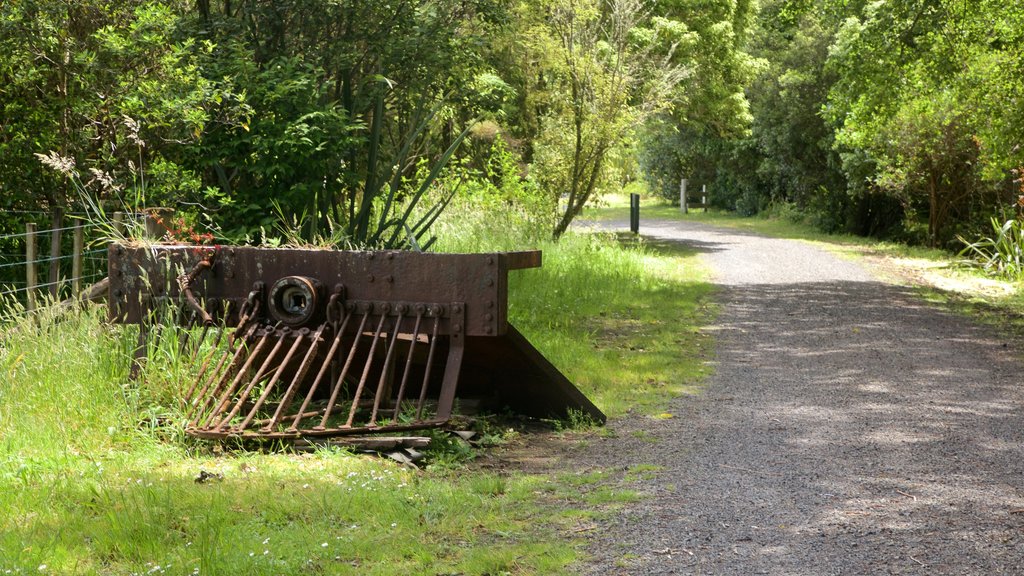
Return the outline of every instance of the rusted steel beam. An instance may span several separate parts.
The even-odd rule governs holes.
[[[348,301],[385,301],[392,304],[428,302],[464,302],[467,310],[461,332],[468,336],[490,336],[503,334],[507,326],[507,272],[511,270],[541,266],[540,251],[481,254],[440,254],[399,251],[344,251],[301,249],[263,249],[251,247],[214,248],[166,245],[132,247],[114,244],[108,252],[110,318],[125,323],[141,323],[145,318],[148,297],[177,300],[183,289],[175,279],[189,271],[196,272],[188,284],[203,302],[203,310],[211,311],[213,301],[222,306],[231,301],[237,311],[256,282],[267,283],[265,299],[300,294],[305,286],[281,286],[275,294],[272,282],[289,277],[310,279],[316,304],[307,326],[323,320],[329,293],[338,285],[344,286]],[[442,335],[450,334],[452,327],[445,321],[441,327]],[[198,265],[215,252],[210,267]],[[409,317],[402,329],[412,330],[414,318]],[[219,318],[233,325],[238,317]]]
[[[186,432],[199,437],[286,438],[343,436],[422,429],[442,425],[452,416],[457,397],[497,408],[508,406],[527,415],[556,418],[578,410],[601,422],[605,416],[507,321],[508,271],[541,266],[540,251],[486,254],[431,254],[385,251],[344,251],[155,245],[150,247],[113,245],[109,251],[109,317],[116,322],[141,324],[140,333],[156,341],[167,322],[179,324],[178,350],[182,355],[188,347],[198,373],[183,395],[188,421]]]

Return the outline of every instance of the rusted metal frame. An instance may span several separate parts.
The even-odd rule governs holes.
[[[292,331],[295,335],[295,341],[271,378],[266,384],[263,391],[241,424],[236,427],[243,430],[250,424],[259,410],[273,391],[285,369],[309,333],[309,328],[302,328],[297,331]],[[323,329],[322,325],[317,332],[313,343],[300,366],[299,371],[302,375],[307,370],[311,352],[315,352],[315,348]]]
[[[356,353],[360,339],[365,327],[369,314],[364,312],[345,363],[332,388],[332,392],[319,425],[314,426],[313,430],[325,430],[327,421],[331,415],[341,389],[344,385],[345,378],[350,368]]]
[[[420,393],[417,404],[416,420],[422,420],[422,414],[429,385],[430,375],[432,371],[439,331],[440,319],[437,315],[434,315],[434,320],[427,361],[426,365]]]
[[[397,424],[401,411],[401,404],[403,400],[412,364],[415,349],[418,339],[423,316],[423,312],[421,310],[417,315],[411,338],[401,382],[397,393],[395,406],[392,417]]]
[[[326,326],[322,324],[312,335],[312,342],[307,350],[297,371],[285,391],[285,395],[274,412],[273,416],[265,431],[270,431],[276,424],[282,413],[292,402],[292,398],[295,394],[295,388],[305,377],[316,351]],[[308,328],[302,328],[290,350],[281,365],[270,380],[259,399],[239,427],[243,429],[251,423],[257,412],[269,396],[287,366],[299,345],[309,333]]]
[[[240,355],[244,350],[244,344],[249,342],[254,335],[257,325],[249,322],[251,310],[258,307],[258,303],[252,297],[240,306],[240,319],[233,332],[229,333],[224,353],[213,370],[198,397],[206,397],[210,385],[220,380],[223,376],[222,370],[225,366],[226,359],[230,356],[232,359],[230,363],[226,364],[229,371],[237,366],[241,359]],[[222,328],[202,367],[196,379],[197,382],[202,380],[214,355],[220,350],[220,342],[227,330]],[[243,345],[235,347],[240,334],[243,341]],[[231,303],[225,309],[229,311]],[[209,394],[214,395],[218,392],[214,391]],[[187,399],[192,400],[190,393]],[[191,413],[187,416],[191,418]]]
[[[312,337],[313,341],[308,350],[298,370],[290,383],[276,409],[269,423],[264,426],[263,432],[271,432],[275,426],[279,423],[283,413],[287,410],[291,403],[298,386],[304,379],[306,374],[311,366],[316,353],[322,340],[321,336],[327,325],[321,325]]]
[[[258,326],[253,320],[260,307],[258,298],[261,286],[257,286],[249,295],[245,302],[241,306],[239,312],[239,321],[234,331],[229,334],[226,350],[198,396],[197,402],[193,403],[193,408],[187,416],[188,421],[195,424],[192,420],[193,416],[198,417],[207,407],[211,399],[216,397],[219,393],[224,379],[236,369],[240,363],[249,360],[243,356],[248,344],[254,336]],[[205,374],[206,366],[219,348],[217,344],[211,349],[210,355],[200,373]],[[205,398],[201,408],[197,411],[198,403],[198,398]],[[226,371],[221,371],[229,355],[232,361],[226,364]],[[242,344],[237,342],[240,332],[242,336]],[[213,390],[208,389],[216,381],[216,385]],[[225,310],[230,311],[230,301]]]
[[[450,316],[451,332],[449,339],[449,351],[445,366],[445,370],[438,400],[438,406],[435,418],[442,420],[446,420],[450,418],[453,406],[465,348],[465,341],[463,333],[463,323],[465,306],[463,302],[452,303]]]
[[[229,400],[250,370],[257,357],[270,340],[274,333],[270,330],[263,329],[261,335],[261,331],[255,324],[252,329],[254,337],[258,337],[258,341],[251,351],[246,354],[248,348],[240,345],[233,357],[232,365],[219,379],[214,389],[208,393],[202,407],[196,414],[195,427],[206,428],[211,427],[213,419],[223,412]],[[242,366],[236,370],[237,362],[242,362]],[[205,418],[201,417],[205,412]]]
[[[240,301],[246,287],[266,278],[315,274],[325,286],[345,282],[350,299],[402,302],[438,302],[465,301],[470,312],[465,319],[464,332],[465,336],[501,336],[507,328],[507,277],[508,270],[537,266],[541,262],[538,252],[481,254],[416,254],[383,251],[343,252],[296,249],[265,250],[237,247],[219,250],[210,274],[202,274],[192,287],[194,296],[200,296],[197,290],[201,286],[206,299]],[[120,318],[121,322],[137,323],[147,307],[134,296],[149,289],[138,280],[147,273],[157,282],[168,275],[164,264],[168,262],[186,270],[192,269],[199,259],[193,246],[167,246],[154,249],[161,261],[158,265],[149,249],[113,246],[110,252],[111,280],[111,318]],[[176,282],[170,281],[168,298],[182,295]],[[215,318],[224,311],[207,310]],[[227,324],[235,324],[236,318],[233,314]]]
[[[209,376],[201,391],[196,395],[192,408],[186,416],[191,425],[197,425],[200,418],[210,405],[211,400],[218,397],[226,380],[237,372],[239,379],[254,357],[250,354],[246,356],[247,347],[244,342],[238,344],[233,353],[224,354],[213,371],[209,373]],[[258,326],[254,324],[249,327],[243,337],[246,342],[255,336]],[[266,338],[265,336],[257,344],[255,352],[258,352]],[[237,369],[241,363],[245,363],[241,370]],[[230,353],[231,341],[227,349]],[[215,348],[211,353],[217,352]]]
[[[192,396],[200,382],[202,382],[211,363],[213,358],[220,350],[221,343],[224,335],[227,331],[227,327],[222,325],[217,327],[214,340],[209,351],[200,365],[200,369],[184,397],[186,402],[191,400]],[[207,327],[204,327],[201,339],[195,349],[195,354],[192,356],[194,360],[201,350],[202,344],[206,339],[207,331]],[[222,360],[233,352],[229,342],[227,348],[221,356]],[[229,301],[226,307],[229,310],[231,304]],[[237,331],[241,328],[241,324],[234,329]]]
[[[192,286],[202,272],[213,267],[213,260],[216,252],[209,252],[206,256],[197,262],[191,271],[178,277],[178,283],[180,292],[184,295],[185,300],[202,319],[205,326],[210,326],[214,324],[214,320],[210,315],[198,301],[192,291]]]
[[[355,416],[358,410],[358,405],[365,387],[373,361],[374,354],[380,339],[387,316],[389,306],[385,304],[371,342],[371,345],[365,365],[352,400],[350,411],[345,424],[342,428],[351,428],[353,424]],[[366,314],[370,314],[374,310],[369,310]]]
[[[217,439],[230,438],[243,438],[250,437],[264,440],[285,439],[294,439],[302,437],[331,437],[369,433],[410,431],[444,426],[449,421],[433,419],[408,424],[390,425],[383,427],[356,426],[346,429],[329,428],[321,429],[303,429],[296,431],[273,432],[269,433],[225,430],[221,429],[195,429],[189,430],[189,434],[201,438]]]
[[[376,419],[382,398],[386,392],[390,392],[389,387],[389,377],[392,371],[398,334],[404,315],[404,306],[399,308],[387,349],[382,371],[378,383],[370,418],[368,425],[372,426],[376,425]]]
[[[340,345],[345,330],[352,315],[346,315],[340,326],[335,328],[335,335],[330,348],[308,392],[291,425],[288,430],[293,431],[297,429],[302,419],[314,416],[320,412],[318,410],[307,416],[306,411],[319,386],[326,372],[332,364],[335,355]]]
[[[252,390],[266,375],[271,369],[272,364],[283,346],[290,329],[286,327],[269,331],[267,336],[277,333],[277,341],[255,374],[238,395],[238,399],[217,426],[206,426],[220,429],[224,428],[238,414]],[[218,417],[223,414],[228,404],[228,399],[233,390],[229,390],[226,398],[222,398],[222,402],[215,411]]]
[[[214,357],[220,350],[224,334],[227,330],[225,326],[217,330],[209,351],[204,358],[200,365],[200,369],[184,397],[186,401],[191,400],[194,393],[200,382],[204,381],[207,371]],[[226,358],[230,353],[230,349],[223,352],[226,352],[220,355],[222,359]],[[197,346],[197,355],[200,347],[201,346]]]

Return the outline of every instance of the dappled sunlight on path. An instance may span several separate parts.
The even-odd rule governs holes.
[[[650,496],[610,523],[607,536],[598,537],[595,574],[1011,574],[1024,572],[1024,399],[1018,350],[984,328],[920,302],[908,290],[876,281],[867,270],[806,244],[681,223],[645,224],[646,231],[663,241],[696,242],[706,253],[722,286],[716,371],[702,397],[676,400],[677,418],[666,421],[619,422],[620,436],[594,447],[593,451],[628,454],[633,460],[664,466],[664,472],[643,485]],[[658,442],[631,447],[629,428],[646,429]]]

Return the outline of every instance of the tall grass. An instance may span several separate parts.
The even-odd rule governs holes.
[[[147,423],[161,396],[127,380],[128,363],[135,340],[133,330],[105,325],[100,308],[27,319],[4,327],[0,347],[0,574],[376,574],[499,573],[503,571],[538,574],[557,573],[576,556],[573,548],[550,536],[551,527],[534,522],[541,478],[526,476],[504,479],[416,472],[387,461],[360,457],[344,451],[324,451],[309,455],[233,452],[221,455],[209,448],[167,441]],[[201,469],[223,478],[199,484],[195,479]]]

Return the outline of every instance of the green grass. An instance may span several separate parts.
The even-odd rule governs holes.
[[[622,476],[598,470],[564,474],[496,473],[464,467],[440,453],[425,470],[411,470],[385,460],[330,449],[308,455],[259,453],[217,447],[185,438],[177,428],[174,392],[180,385],[173,355],[154,355],[144,384],[129,382],[126,371],[135,336],[131,328],[106,326],[101,308],[11,323],[0,330],[0,574],[334,574],[566,574],[580,555],[578,526],[641,497]],[[554,245],[505,214],[504,229],[461,212],[447,249],[544,249],[544,268],[513,272],[510,314],[515,325],[613,418],[631,411],[656,417],[674,394],[696,389],[713,346],[700,330],[713,313],[704,271],[692,252],[573,232]],[[196,483],[200,470],[222,475],[220,480]],[[638,468],[629,478],[637,480],[652,471]]]
[[[526,236],[497,243],[482,243],[483,234],[474,233],[473,214],[460,214],[459,219],[464,236],[449,234],[443,248],[449,251],[543,249],[543,267],[510,273],[509,319],[519,330],[609,416],[617,417],[631,411],[649,414],[665,406],[669,398],[694,391],[708,371],[707,364],[713,352],[713,341],[699,330],[714,315],[708,271],[696,251],[676,245],[652,245],[624,236],[570,231],[556,243],[539,236]],[[475,223],[482,228],[494,225],[488,220]]]

